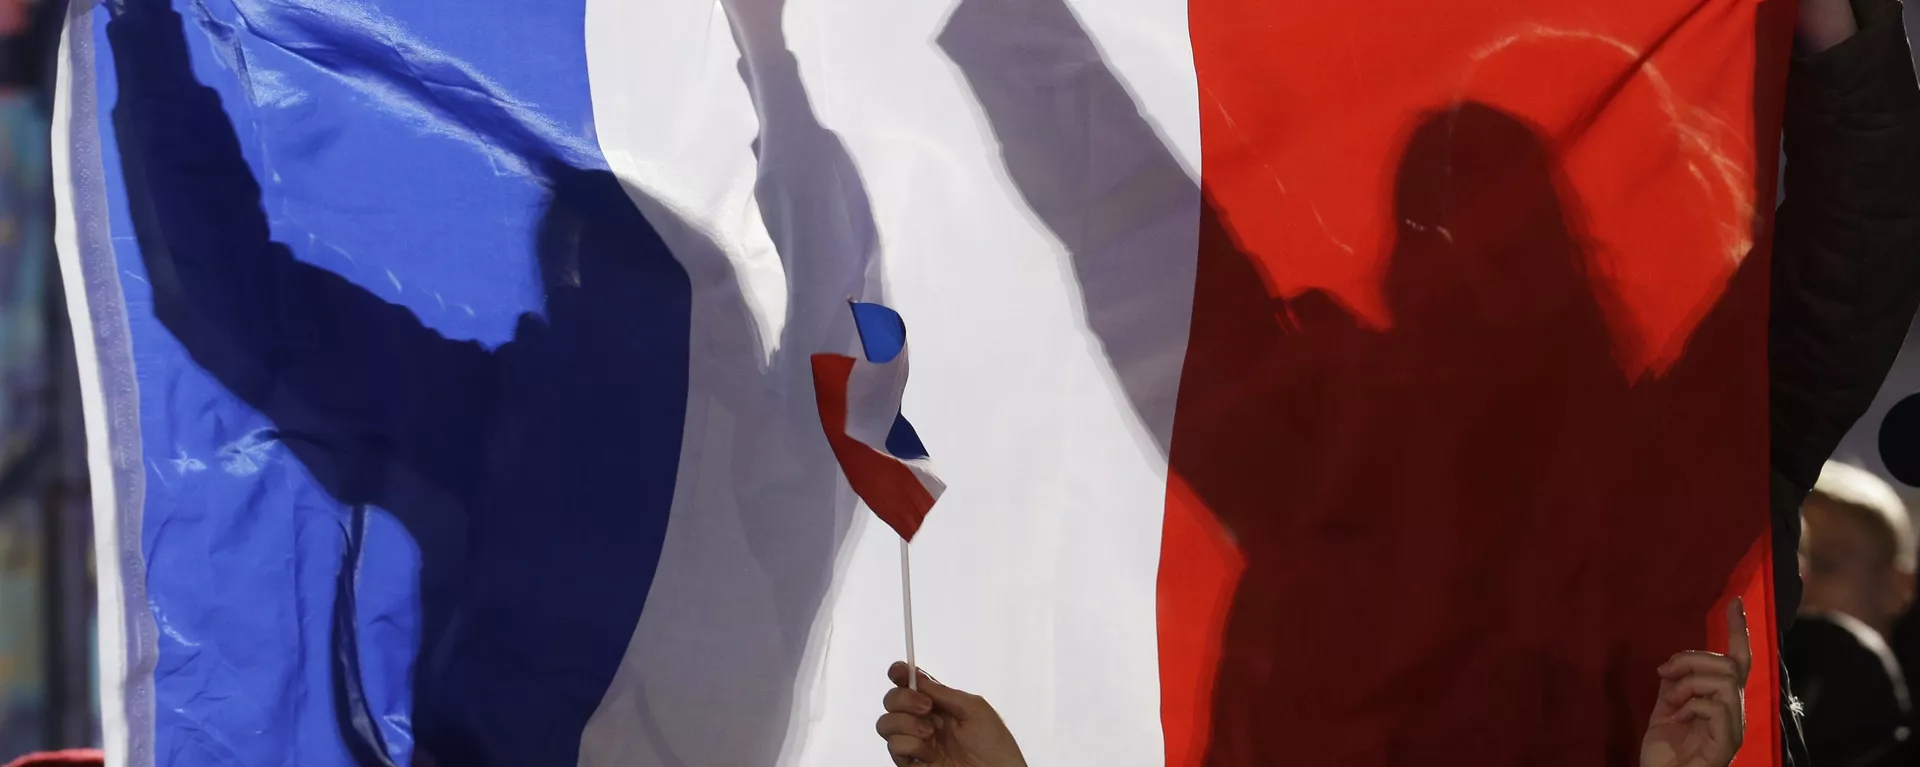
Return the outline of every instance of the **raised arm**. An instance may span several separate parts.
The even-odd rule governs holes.
[[[259,190],[217,93],[197,81],[192,72],[182,19],[162,0],[135,0],[117,11],[108,26],[119,91],[113,118],[137,241],[152,285],[155,315],[201,365],[237,396],[272,419],[282,431],[299,432],[315,442],[412,462],[429,477],[454,483],[466,474],[462,460],[478,443],[479,413],[487,395],[489,354],[476,344],[451,342],[422,325],[407,309],[389,304],[334,273],[297,261],[286,246],[272,241]],[[348,465],[365,466],[366,455],[357,455]]]
[[[1872,401],[1899,349],[1920,302],[1920,96],[1897,1],[1865,0],[1853,4],[1857,32],[1845,25],[1846,0],[1807,0],[1803,3],[1802,52],[1793,62],[1787,99],[1785,201],[1779,210],[1773,271],[1771,338],[1773,465],[1793,493],[1804,497],[1825,460]],[[1809,36],[1809,14],[1837,10],[1840,20]]]

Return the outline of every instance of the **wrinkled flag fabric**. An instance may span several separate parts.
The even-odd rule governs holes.
[[[905,322],[898,313],[880,304],[849,302],[861,348],[861,357],[821,353],[812,357],[813,384],[823,429],[851,488],[877,516],[905,540],[911,541],[946,487],[933,472],[926,447],[900,409],[909,372]]]
[[[1721,604],[1739,594],[1754,611],[1755,669],[1775,669],[1766,533],[1766,250],[1791,8],[1745,0],[1405,0],[1368,4],[1262,0],[546,0],[130,0],[74,4],[64,39],[55,146],[59,254],[79,339],[97,520],[105,743],[115,765],[853,765],[885,762],[872,730],[887,664],[902,655],[895,531],[868,521],[821,430],[812,355],[853,353],[860,341],[845,298],[911,309],[918,352],[913,414],[955,489],[915,541],[918,654],[938,676],[993,699],[1035,763],[1229,765],[1447,762],[1597,764],[1635,748],[1666,656],[1716,644]],[[1772,764],[1777,721],[1752,704],[1742,765]],[[1773,675],[1760,671],[1747,698],[1774,700]]]

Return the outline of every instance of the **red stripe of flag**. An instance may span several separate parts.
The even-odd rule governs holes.
[[[1205,197],[1191,335],[1173,437],[1159,601],[1163,712],[1169,765],[1612,764],[1631,762],[1655,696],[1655,667],[1676,650],[1725,646],[1712,629],[1728,596],[1746,594],[1756,653],[1742,766],[1778,763],[1767,537],[1766,249],[1749,241],[1767,231],[1790,8],[1741,0],[1480,0],[1353,3],[1190,0],[1190,26],[1199,81]]]
[[[854,357],[820,354],[811,358],[816,400],[824,431],[832,450],[852,488],[878,516],[904,539],[911,541],[936,501],[928,490],[904,463],[854,439],[846,433],[848,381],[855,364]]]

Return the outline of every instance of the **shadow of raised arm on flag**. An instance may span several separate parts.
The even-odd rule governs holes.
[[[1065,247],[1086,302],[1086,316],[1129,400],[1165,452],[1173,478],[1160,574],[1162,650],[1198,656],[1163,660],[1162,701],[1170,764],[1263,765],[1283,757],[1303,763],[1412,763],[1475,742],[1477,758],[1490,763],[1602,764],[1631,760],[1652,694],[1654,652],[1705,646],[1700,621],[1750,536],[1728,546],[1663,547],[1655,532],[1699,498],[1661,495],[1686,469],[1653,467],[1656,410],[1620,370],[1604,308],[1622,300],[1597,274],[1585,211],[1562,167],[1561,148],[1543,126],[1491,105],[1462,101],[1411,114],[1397,158],[1353,158],[1355,177],[1389,179],[1390,233],[1379,274],[1387,322],[1370,328],[1326,291],[1282,292],[1291,253],[1251,253],[1235,234],[1235,219],[1297,214],[1219,198],[1184,170],[1064,1],[962,0],[938,39],[979,101],[1015,189]],[[1169,625],[1167,599],[1221,606],[1212,626]],[[1191,526],[1183,488],[1189,487],[1216,547],[1173,537]]]
[[[163,3],[139,0],[119,6],[108,26],[120,92],[113,116],[136,242],[153,291],[153,314],[185,347],[190,357],[232,393],[274,421],[273,439],[286,446],[342,504],[386,506],[401,516],[421,550],[425,639],[432,642],[450,610],[467,515],[457,489],[474,469],[472,448],[482,437],[481,391],[491,385],[491,359],[478,345],[451,342],[421,325],[408,313],[329,271],[298,261],[287,246],[272,240],[258,185],[216,92],[197,81],[191,66],[182,18]],[[389,749],[382,734],[368,727],[382,712],[345,707],[339,712],[343,741],[357,759],[370,765],[405,756]],[[356,668],[333,669],[335,703],[386,708],[359,690],[358,659],[378,651],[353,648],[353,637],[334,634],[342,658],[353,658]],[[385,375],[396,374],[427,389],[447,388],[447,395],[420,401],[426,411],[408,414],[415,401],[386,386]],[[392,427],[411,418],[444,421],[427,444],[398,437]],[[419,481],[389,481],[391,464],[405,461]],[[345,581],[337,604],[352,606],[351,581]],[[359,535],[363,523],[343,520],[342,527]],[[348,543],[349,558],[361,547]]]
[[[1203,208],[1199,184],[1106,63],[1099,48],[1065,3],[1007,0],[965,0],[956,7],[936,41],[957,66],[985,115],[1016,193],[1066,249],[1084,297],[1089,325],[1101,344],[1119,384],[1155,445],[1163,453],[1168,449],[1194,287],[1191,267],[1195,214]],[[1284,332],[1268,321],[1278,306],[1261,288],[1258,273],[1247,273],[1231,297],[1245,320],[1242,349],[1224,349],[1220,363],[1249,360]],[[1252,265],[1243,261],[1223,266],[1238,270]],[[1325,295],[1306,297],[1307,304],[1319,304]],[[1200,226],[1216,225],[1210,214]]]
[[[828,451],[813,400],[812,354],[851,351],[856,339],[846,300],[885,301],[882,244],[862,175],[842,138],[821,122],[782,29],[787,0],[733,0],[723,3],[740,54],[739,73],[753,102],[759,128],[753,147],[757,162],[755,200],[784,271],[788,302],[778,338],[770,340],[768,372],[776,390],[791,398],[772,419],[791,435],[781,491],[754,498],[768,524],[752,531],[756,550],[774,563],[795,540],[810,540],[837,551],[853,510],[836,502],[841,470]],[[774,578],[780,589],[793,591],[792,606],[810,608],[819,605],[832,576],[820,561]],[[801,651],[815,618],[809,613],[788,616],[787,627],[803,633],[787,638]]]
[[[860,174],[839,137],[820,123],[781,32],[784,0],[743,0],[723,4],[742,57],[738,67],[758,117],[756,201],[786,278],[785,316],[769,323],[779,334],[769,339],[726,254],[694,232],[665,235],[689,270],[696,289],[688,422],[673,539],[627,657],[584,741],[584,765],[621,765],[651,758],[667,765],[770,764],[778,759],[794,714],[796,681],[811,677],[809,651],[819,652],[825,626],[819,615],[855,510],[827,444],[812,394],[809,354],[854,343],[845,302],[849,296],[878,296],[879,239]],[[650,218],[653,206],[637,195]]]
[[[373,710],[341,712],[350,745],[403,760],[409,738],[441,765],[570,764],[634,637],[664,546],[686,421],[692,295],[687,270],[666,243],[670,237],[709,278],[731,281],[718,247],[664,206],[626,189],[609,171],[549,155],[519,139],[539,135],[524,125],[498,125],[507,140],[481,150],[512,154],[523,172],[545,192],[527,258],[544,288],[542,311],[521,317],[511,341],[495,349],[444,337],[411,313],[339,275],[302,260],[272,234],[256,178],[218,92],[195,79],[182,18],[159,0],[133,0],[107,25],[120,89],[113,115],[136,237],[153,289],[155,315],[200,367],[273,424],[272,433],[341,505],[384,509],[402,524],[420,550],[419,648],[360,647],[357,655],[387,654],[386,667],[413,669],[412,691],[385,691]],[[342,21],[302,54],[367,63],[342,77],[406,79],[406,60],[361,56],[375,41]],[[474,98],[416,105],[427,119],[468,126],[515,118],[496,110],[512,98]],[[780,553],[797,570],[825,572],[834,557],[826,528]],[[744,322],[716,349],[737,369],[757,370],[759,352]],[[747,318],[737,291],[712,294],[720,315]],[[289,657],[248,673],[288,674],[303,661]],[[195,643],[191,662],[216,662],[220,646]],[[354,717],[412,732],[353,731]],[[695,640],[714,647],[725,629],[702,625]],[[197,616],[174,615],[172,628],[191,638]],[[243,505],[253,513],[277,513],[280,503],[256,499]],[[780,611],[809,616],[816,605],[781,603]],[[416,89],[398,88],[388,97],[415,98]],[[736,658],[743,671],[768,668]],[[206,481],[235,482],[215,472]]]
[[[737,66],[752,100],[760,128],[753,147],[758,162],[755,192],[762,218],[783,266],[790,296],[778,354],[796,356],[799,362],[784,362],[780,365],[805,371],[809,355],[822,351],[844,352],[853,339],[852,325],[843,303],[850,297],[883,302],[882,244],[862,175],[842,138],[820,121],[782,27],[786,0],[729,0],[723,3],[741,58]]]

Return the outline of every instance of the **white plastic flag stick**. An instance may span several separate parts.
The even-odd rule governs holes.
[[[909,668],[909,689],[917,691],[918,670],[915,653],[909,552],[911,543],[906,539],[901,537],[900,542],[903,607],[905,619],[906,657]]]

